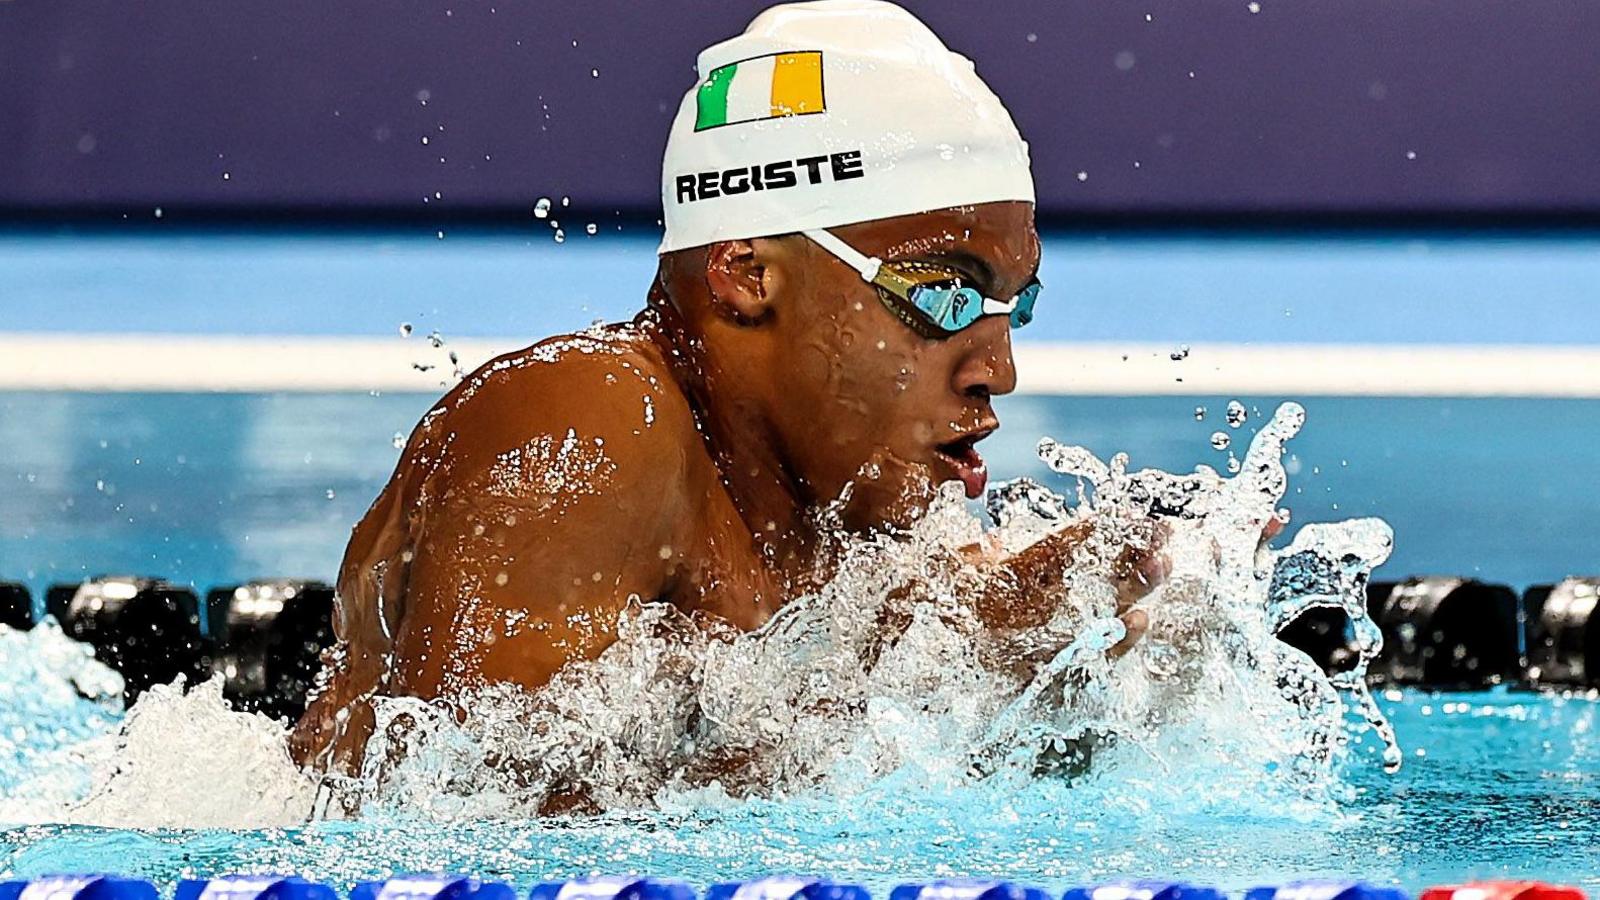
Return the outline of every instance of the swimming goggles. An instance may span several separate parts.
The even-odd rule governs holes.
[[[877,288],[881,300],[902,322],[924,337],[938,339],[947,338],[970,326],[986,315],[1007,315],[1013,328],[1024,326],[1033,319],[1033,310],[1041,285],[1036,277],[1008,302],[985,297],[975,288],[963,285],[961,273],[956,269],[921,261],[883,261],[861,253],[826,230],[814,229],[802,233],[859,273],[863,279]]]

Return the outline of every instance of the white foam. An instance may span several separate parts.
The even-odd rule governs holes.
[[[1273,634],[1286,618],[1306,606],[1332,603],[1352,610],[1362,636],[1374,634],[1358,598],[1368,572],[1388,554],[1388,527],[1371,519],[1303,529],[1284,553],[1261,551],[1258,538],[1287,488],[1280,457],[1304,412],[1289,403],[1256,435],[1236,477],[1129,470],[1122,455],[1103,462],[1086,451],[1044,442],[1041,454],[1077,488],[1071,501],[1043,488],[1006,492],[991,538],[1013,550],[1070,523],[1093,523],[1093,537],[1073,558],[1063,590],[1031,599],[1045,606],[1047,625],[1015,634],[991,634],[971,609],[986,582],[963,550],[984,535],[956,485],[947,485],[909,533],[839,540],[839,573],[815,593],[794,600],[754,634],[713,633],[668,605],[636,604],[623,616],[617,641],[594,661],[570,665],[538,693],[498,685],[452,699],[470,714],[461,722],[443,706],[405,697],[382,701],[361,776],[328,782],[364,814],[449,820],[528,815],[551,796],[576,794],[599,809],[687,809],[756,797],[871,796],[882,802],[966,792],[1001,795],[1070,781],[1086,809],[1137,813],[1181,795],[1187,807],[1280,816],[1325,815],[1350,795],[1339,772],[1348,752],[1347,694],[1398,753],[1358,680],[1336,684]],[[280,724],[227,710],[213,681],[189,691],[157,688],[144,696],[123,725],[87,790],[61,800],[50,818],[126,826],[253,827],[299,823],[312,807],[316,782],[289,764]],[[1124,545],[1150,539],[1152,510],[1162,513],[1172,576],[1139,604],[1150,617],[1149,634],[1116,662],[1104,652],[1123,635],[1114,613],[1113,562]],[[1272,591],[1274,568],[1295,565],[1297,589]]]
[[[154,687],[142,695],[129,712],[111,752],[116,764],[103,771],[86,798],[71,809],[66,818],[75,823],[118,827],[259,828],[304,823],[312,809],[317,780],[299,770],[288,757],[285,726],[266,717],[231,710],[222,698],[223,679],[219,676],[185,691],[183,683]]]

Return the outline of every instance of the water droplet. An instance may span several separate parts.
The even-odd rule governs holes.
[[[1259,2],[1252,1],[1246,5],[1250,13],[1255,14],[1259,13],[1261,10],[1261,6]]]
[[[1205,406],[1196,406],[1194,409],[1194,417],[1196,421],[1203,421],[1207,411]]]
[[[586,233],[591,236],[596,234],[598,229],[596,223],[590,223],[585,226]]]
[[[1026,38],[1027,42],[1032,43],[1036,43],[1038,39],[1038,35],[1035,33],[1027,33]]]
[[[405,436],[402,432],[396,431],[392,437],[391,444],[396,449],[403,449],[405,442]]]
[[[597,68],[591,68],[591,78],[599,78],[599,72]]]
[[[1114,58],[1114,65],[1120,71],[1129,71],[1135,67],[1136,63],[1136,55],[1130,51],[1124,50],[1118,52]]]
[[[422,145],[427,145],[431,142],[429,136],[425,135],[420,138]]]
[[[231,173],[225,171],[222,175],[222,179],[226,181],[231,179]]]
[[[1408,150],[1405,154],[1406,160],[1414,160],[1417,158],[1417,154],[1415,150]]]
[[[1080,182],[1086,182],[1088,179],[1088,173],[1085,171],[1079,171],[1076,176],[1077,180]]]
[[[444,346],[445,342],[441,333],[437,330],[433,330],[428,336],[427,340],[432,347],[437,348]]]
[[[1190,347],[1186,344],[1180,344],[1177,350],[1169,354],[1171,361],[1181,361],[1187,358],[1190,352]]]
[[[554,237],[554,241],[557,243],[564,243],[565,239],[565,235],[564,230],[558,228],[555,230]]]
[[[335,491],[331,488],[326,490],[325,494],[327,499],[331,500],[335,499]]]
[[[1226,432],[1218,431],[1213,433],[1210,439],[1211,446],[1215,449],[1220,451],[1228,448],[1231,443],[1231,438]]]
[[[533,209],[533,217],[540,219],[544,219],[548,217],[551,209],[551,202],[549,198],[541,197],[535,203]]]
[[[1237,456],[1230,453],[1226,465],[1226,469],[1229,474],[1238,474],[1241,468],[1241,463]]]
[[[1226,407],[1225,418],[1227,425],[1231,428],[1238,428],[1248,420],[1248,413],[1243,404],[1236,400],[1230,400]]]
[[[410,337],[413,331],[413,325],[409,322],[402,322],[399,326],[399,333],[401,337],[406,338]]]
[[[164,214],[163,208],[157,206],[154,210],[154,217],[158,219],[162,218]]]

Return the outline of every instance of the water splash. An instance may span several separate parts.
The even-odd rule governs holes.
[[[1119,453],[1107,466],[1083,450],[1041,441],[1040,454],[1053,470],[1079,478],[1079,492],[1102,523],[1108,547],[1129,539],[1153,517],[1162,521],[1172,570],[1167,583],[1144,603],[1151,615],[1150,637],[1136,649],[1157,674],[1176,675],[1186,691],[1205,690],[1207,662],[1225,662],[1223,670],[1208,675],[1274,684],[1278,690],[1245,690],[1238,696],[1262,728],[1260,738],[1281,747],[1297,774],[1315,781],[1334,759],[1348,736],[1335,725],[1345,711],[1336,691],[1349,693],[1357,710],[1383,742],[1385,770],[1397,770],[1402,756],[1394,735],[1366,688],[1365,673],[1382,646],[1381,632],[1365,610],[1365,587],[1372,569],[1387,559],[1392,549],[1392,530],[1378,518],[1305,526],[1284,551],[1266,550],[1259,538],[1270,521],[1282,518],[1277,508],[1288,487],[1282,460],[1285,443],[1302,428],[1306,414],[1299,404],[1285,403],[1255,436],[1234,478],[1223,478],[1205,465],[1186,477],[1153,470],[1127,473],[1127,458]],[[1353,668],[1329,679],[1303,654],[1274,639],[1280,630],[1309,609],[1329,606],[1344,610],[1355,632],[1358,655]],[[1281,699],[1289,702],[1295,715],[1280,719],[1272,707]],[[1211,684],[1215,694],[1226,693],[1226,685]]]
[[[954,485],[947,485],[907,533],[837,540],[838,574],[751,634],[707,625],[663,604],[635,604],[623,614],[617,642],[593,661],[570,665],[540,692],[491,687],[438,704],[405,698],[382,700],[362,773],[323,779],[320,794],[283,757],[281,725],[227,710],[214,686],[150,691],[128,717],[105,766],[52,815],[58,820],[227,825],[295,824],[310,815],[477,820],[555,810],[697,809],[760,798],[825,797],[898,807],[924,796],[934,809],[957,803],[1004,809],[1026,797],[1059,796],[1094,814],[1138,814],[1183,795],[1186,808],[1300,817],[1326,816],[1351,794],[1339,770],[1361,716],[1385,742],[1385,767],[1397,767],[1400,754],[1361,677],[1380,643],[1361,599],[1369,572],[1390,552],[1390,529],[1377,519],[1306,526],[1282,552],[1264,548],[1260,539],[1287,487],[1281,452],[1305,418],[1300,406],[1285,403],[1254,438],[1234,478],[1203,466],[1188,474],[1129,469],[1124,454],[1103,462],[1089,451],[1044,440],[1039,455],[1068,480],[1070,498],[1027,479],[999,485],[988,501],[994,527],[985,532]],[[1054,531],[1088,525],[1060,589],[1033,598],[1042,625],[1000,632],[983,627],[974,608],[986,585],[984,553],[1016,552]],[[1349,611],[1358,639],[1357,668],[1331,679],[1273,635],[1306,608],[1332,605]],[[1126,634],[1117,610],[1116,565],[1128,545],[1160,547],[1170,563],[1168,579],[1135,606],[1149,617],[1148,634],[1119,659],[1105,653]],[[219,760],[196,776],[194,760],[220,749]],[[0,820],[16,812],[0,802]]]
[[[1377,519],[1306,527],[1283,552],[1264,548],[1261,538],[1287,488],[1282,449],[1305,420],[1300,406],[1286,403],[1257,434],[1233,479],[1204,467],[1186,475],[1128,469],[1125,455],[1103,462],[1085,449],[1043,441],[1041,458],[1077,483],[1073,502],[1030,480],[1002,484],[989,500],[996,527],[985,535],[955,490],[945,490],[907,534],[840,541],[838,574],[819,591],[791,602],[761,630],[746,635],[708,630],[669,606],[639,605],[626,612],[617,643],[595,661],[570,667],[536,695],[495,688],[457,701],[473,713],[463,722],[414,700],[385,700],[364,776],[341,785],[368,808],[402,808],[445,774],[469,790],[476,816],[500,802],[505,814],[541,806],[622,809],[657,806],[684,797],[869,793],[890,779],[948,791],[983,782],[1022,783],[1042,777],[1105,782],[1133,771],[1204,785],[1213,797],[1269,796],[1325,806],[1344,794],[1336,768],[1349,746],[1345,694],[1386,743],[1385,765],[1398,766],[1399,750],[1361,680],[1380,644],[1361,600],[1368,575],[1390,552],[1390,529]],[[974,606],[986,578],[971,549],[989,543],[1013,552],[1073,522],[1093,525],[1059,592],[1034,599],[1047,608],[1041,627],[1000,634],[981,627]],[[1302,611],[1323,604],[1347,609],[1360,637],[1357,667],[1333,680],[1274,634]],[[1149,615],[1149,635],[1115,662],[1105,652],[1125,635],[1116,607],[1115,565],[1129,545],[1160,545],[1170,562],[1170,577],[1137,606]]]
[[[0,630],[0,745],[0,824],[63,822],[120,827],[261,827],[302,822],[310,808],[316,781],[289,762],[283,725],[265,717],[232,711],[223,700],[221,677],[186,691],[182,682],[153,687],[123,716],[121,675],[95,660],[91,646],[68,639],[52,617],[24,633],[0,625]]]
[[[303,822],[315,792],[316,779],[298,769],[287,756],[285,726],[267,717],[233,711],[222,698],[223,678],[219,675],[187,691],[181,681],[152,688],[131,709],[106,757],[115,763],[96,773],[93,788],[69,812],[73,822],[119,827],[258,828]]]
[[[123,678],[93,658],[93,648],[67,638],[53,619],[47,618],[27,632],[0,625],[0,714],[0,798],[0,821],[36,821],[57,811],[66,801],[86,794],[92,781],[89,771],[103,741],[116,730],[122,707]]]

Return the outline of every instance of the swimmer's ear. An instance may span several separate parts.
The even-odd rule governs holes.
[[[706,264],[706,280],[713,303],[719,314],[729,317],[742,324],[752,324],[762,321],[770,314],[766,266],[758,256],[754,242],[750,240],[735,240],[716,243],[708,248]]]

